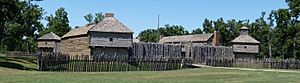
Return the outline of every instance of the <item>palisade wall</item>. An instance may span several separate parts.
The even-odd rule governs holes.
[[[88,55],[78,55],[74,56],[74,55],[70,56],[69,54],[55,53],[44,53],[43,52],[41,56],[39,56],[38,63],[39,68],[38,69],[42,71],[84,71],[88,72],[93,71],[160,71],[169,70],[180,69],[181,67],[182,60],[181,55],[181,45],[158,44],[156,43],[134,43],[132,48],[129,49],[129,53],[127,54],[116,54],[120,52],[117,52],[113,54],[104,54],[102,53],[98,54],[94,54],[90,56]]]
[[[194,46],[192,49],[193,58],[192,59],[193,63],[200,64],[205,64],[208,58],[221,58],[232,59],[234,58],[233,49],[230,47],[216,46],[212,47],[214,46]]]

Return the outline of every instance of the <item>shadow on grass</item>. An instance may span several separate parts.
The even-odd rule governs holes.
[[[14,57],[10,58],[4,58],[9,61],[14,61],[24,63],[37,64],[36,59],[30,58],[17,57]]]
[[[185,68],[200,68],[202,67],[191,65],[186,65]]]
[[[37,64],[36,59],[28,58],[20,58],[6,57],[0,57],[0,67],[10,68],[14,69],[25,70],[38,70],[36,69],[24,66],[21,64],[18,63],[31,64]]]
[[[0,62],[0,67],[10,68],[14,69],[25,70],[35,70],[37,69],[26,67],[24,66],[19,64],[7,62]]]

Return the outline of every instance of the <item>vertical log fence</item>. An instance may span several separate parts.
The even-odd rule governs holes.
[[[59,53],[42,53],[38,60],[39,70],[44,71],[79,71],[84,72],[105,71],[160,71],[171,70],[180,69],[182,60],[181,55],[181,45],[170,45],[166,44],[148,43],[134,43],[132,49],[128,52],[130,52],[129,55],[120,55],[115,53],[115,55],[96,54],[91,56],[83,55],[71,56],[67,54]]]

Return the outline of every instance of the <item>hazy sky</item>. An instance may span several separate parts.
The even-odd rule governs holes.
[[[52,14],[60,7],[64,7],[68,13],[70,24],[73,28],[76,26],[84,26],[87,22],[83,16],[89,13],[106,12],[110,12],[115,13],[115,17],[125,24],[132,30],[134,31],[134,36],[137,36],[139,32],[148,28],[157,28],[157,15],[160,14],[160,26],[164,26],[165,24],[176,25],[181,25],[190,31],[196,28],[202,28],[202,24],[205,18],[215,20],[218,18],[222,17],[226,20],[231,19],[243,20],[250,19],[250,21],[253,21],[259,17],[263,11],[268,13],[272,10],[283,8],[287,8],[287,5],[284,0],[45,0],[40,2],[35,2],[45,9],[46,13],[45,16]],[[48,22],[42,21],[44,25]]]

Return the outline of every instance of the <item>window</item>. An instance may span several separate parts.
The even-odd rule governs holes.
[[[109,41],[113,41],[113,38],[109,38]]]

